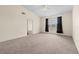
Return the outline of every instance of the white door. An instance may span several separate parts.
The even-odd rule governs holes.
[[[32,19],[28,19],[27,22],[27,33],[28,35],[32,34]]]

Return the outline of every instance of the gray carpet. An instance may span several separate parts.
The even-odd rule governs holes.
[[[41,34],[32,35],[28,35],[27,37],[18,38],[16,39],[3,42],[0,43],[0,53],[3,54],[74,54],[78,53],[77,49],[76,48],[72,38],[70,37],[63,36],[61,35],[49,34],[45,33],[41,33]]]

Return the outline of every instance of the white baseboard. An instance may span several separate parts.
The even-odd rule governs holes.
[[[10,39],[6,39],[0,40],[0,42],[2,42],[15,39],[20,38],[28,35],[25,35],[27,34],[19,36],[8,38]]]
[[[66,36],[72,37],[73,36],[69,35],[62,33],[64,34],[60,33],[56,33],[44,32],[40,32],[43,33],[54,34]]]

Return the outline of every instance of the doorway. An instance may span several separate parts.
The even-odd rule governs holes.
[[[27,35],[31,35],[32,33],[33,28],[32,23],[33,25],[32,19],[28,19],[27,22]]]

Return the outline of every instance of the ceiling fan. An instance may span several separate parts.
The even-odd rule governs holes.
[[[42,5],[42,10],[44,11],[46,11],[50,8],[46,5]]]

